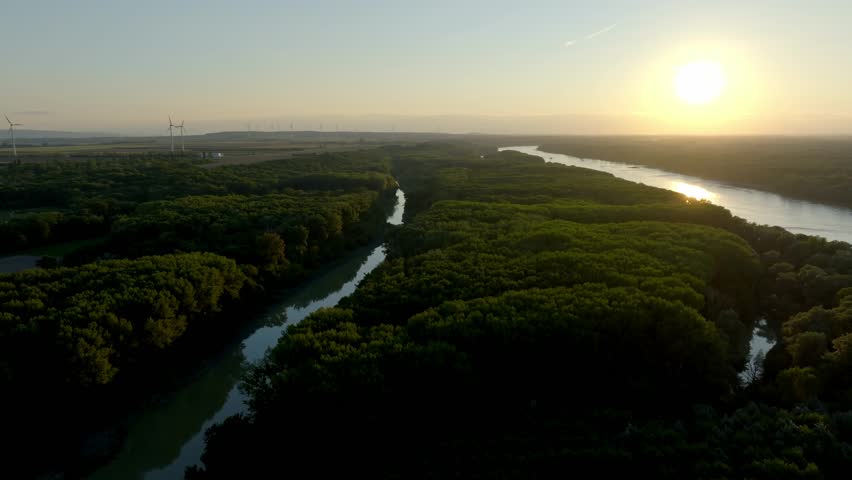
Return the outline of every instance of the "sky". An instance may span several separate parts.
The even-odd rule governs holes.
[[[168,115],[186,121],[188,134],[222,130],[318,129],[525,133],[711,133],[852,134],[852,0],[746,0],[490,1],[258,0],[102,1],[82,0],[3,0],[0,22],[0,111],[31,129],[159,134],[168,126]],[[698,60],[716,61],[724,69],[727,85],[718,100],[708,105],[687,105],[676,96],[673,81],[679,66]]]

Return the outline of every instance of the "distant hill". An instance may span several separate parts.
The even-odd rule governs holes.
[[[16,139],[69,139],[92,138],[117,137],[121,135],[102,132],[81,132],[59,131],[41,130],[15,129],[15,135]],[[4,140],[8,140],[8,133],[0,136],[0,141]]]

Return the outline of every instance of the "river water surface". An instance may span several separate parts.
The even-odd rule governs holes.
[[[566,155],[541,151],[537,146],[516,146],[503,148],[499,150],[512,150],[542,157],[545,161],[603,171],[623,179],[652,186],[676,191],[700,200],[706,200],[726,208],[735,215],[756,223],[782,227],[792,232],[820,236],[830,240],[837,240],[852,243],[852,210],[848,209],[795,199],[772,193],[727,185],[719,182],[637,165],[592,159],[583,159]]]
[[[241,342],[237,342],[215,359],[201,372],[160,403],[153,405],[138,413],[129,421],[126,440],[120,453],[108,464],[96,472],[89,478],[106,480],[125,479],[181,479],[187,466],[199,463],[204,444],[204,432],[213,424],[221,422],[228,417],[246,410],[245,397],[237,385],[248,364],[256,362],[275,344],[288,325],[297,323],[320,308],[334,306],[343,298],[353,293],[360,281],[383,261],[386,255],[383,246],[352,252],[347,260],[313,279],[304,287],[287,297],[246,333]],[[393,213],[387,219],[388,223],[398,225],[402,223],[405,203],[404,193],[397,189],[397,200]]]

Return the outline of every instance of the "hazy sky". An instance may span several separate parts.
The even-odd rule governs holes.
[[[198,131],[245,128],[250,121],[258,130],[296,122],[298,128],[364,128],[469,131],[566,133],[612,132],[852,133],[852,0],[577,1],[421,0],[370,1],[174,0],[170,1],[4,0],[0,20],[0,110],[29,128],[139,132],[159,132],[170,113]],[[711,59],[724,66],[729,86],[718,103],[702,107],[681,105],[671,84],[677,66],[694,59]]]

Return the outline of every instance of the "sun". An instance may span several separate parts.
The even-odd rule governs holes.
[[[683,102],[693,105],[703,105],[711,103],[721,96],[727,85],[727,81],[724,69],[718,62],[705,60],[690,62],[678,67],[674,82],[676,93]]]

